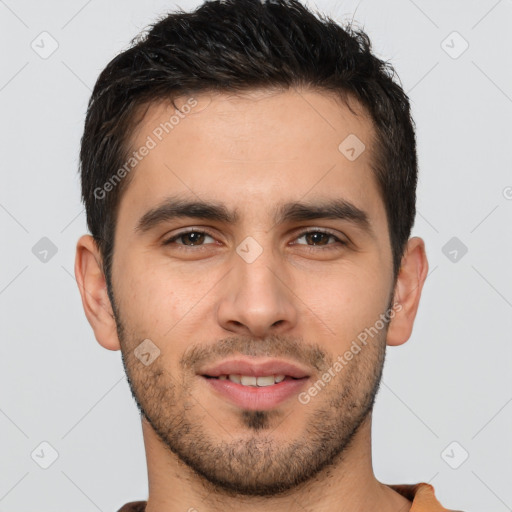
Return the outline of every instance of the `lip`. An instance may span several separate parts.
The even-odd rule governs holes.
[[[238,358],[223,361],[211,367],[201,369],[198,373],[203,376],[216,377],[223,375],[234,374],[259,377],[273,375],[284,375],[298,379],[302,379],[310,376],[307,370],[287,361],[276,359],[259,360]]]
[[[227,400],[238,407],[247,410],[265,410],[274,409],[291,397],[296,396],[309,380],[308,377],[297,379],[288,378],[276,384],[262,387],[252,386],[246,386],[230,381],[229,379],[223,380],[201,376],[201,378],[213,393],[222,399]]]

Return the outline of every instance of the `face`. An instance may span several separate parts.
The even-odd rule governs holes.
[[[313,91],[253,92],[242,95],[199,95],[171,130],[165,123],[175,111],[169,104],[153,104],[132,138],[134,150],[148,144],[148,136],[155,144],[137,164],[119,205],[112,270],[112,282],[117,330],[128,379],[139,408],[164,445],[209,482],[226,491],[249,495],[273,495],[307,481],[336,459],[341,460],[349,442],[370,413],[381,375],[388,327],[382,318],[389,318],[393,292],[392,259],[385,210],[371,168],[373,125],[353,103],[357,116],[335,98]],[[366,147],[354,145],[354,134]]]

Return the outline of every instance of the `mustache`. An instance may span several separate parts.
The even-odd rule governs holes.
[[[281,336],[272,335],[262,339],[255,339],[251,337],[236,336],[225,338],[213,344],[196,344],[188,347],[180,360],[180,366],[186,371],[200,365],[213,362],[229,356],[238,355],[257,357],[282,357],[314,368],[320,372],[324,371],[332,365],[331,357],[317,344],[310,344],[303,342],[302,338],[285,338]]]

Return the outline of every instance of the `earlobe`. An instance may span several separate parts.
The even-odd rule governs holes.
[[[428,263],[425,251],[425,245],[423,240],[418,237],[414,237],[408,240],[408,241],[395,287],[394,299],[393,304],[401,306],[395,308],[395,314],[389,325],[387,336],[387,345],[394,346],[405,343],[410,338],[419,304],[422,290],[428,271]]]
[[[92,236],[84,235],[77,241],[75,264],[75,276],[79,289],[85,314],[94,332],[97,341],[105,348],[109,350],[120,350],[120,345],[117,333],[116,324],[110,300],[108,296],[106,282],[101,263],[101,254]]]

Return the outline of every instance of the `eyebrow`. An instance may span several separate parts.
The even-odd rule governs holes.
[[[228,210],[224,204],[212,201],[190,200],[172,196],[167,198],[159,205],[146,212],[139,220],[135,228],[136,232],[145,233],[168,221],[181,218],[191,218],[201,220],[214,221],[229,224],[235,224],[241,219],[238,209],[232,211]],[[333,199],[318,200],[314,202],[290,202],[278,205],[274,212],[274,225],[289,222],[296,222],[320,219],[332,219],[349,221],[370,235],[374,235],[367,213],[352,203],[344,199],[337,198]]]

